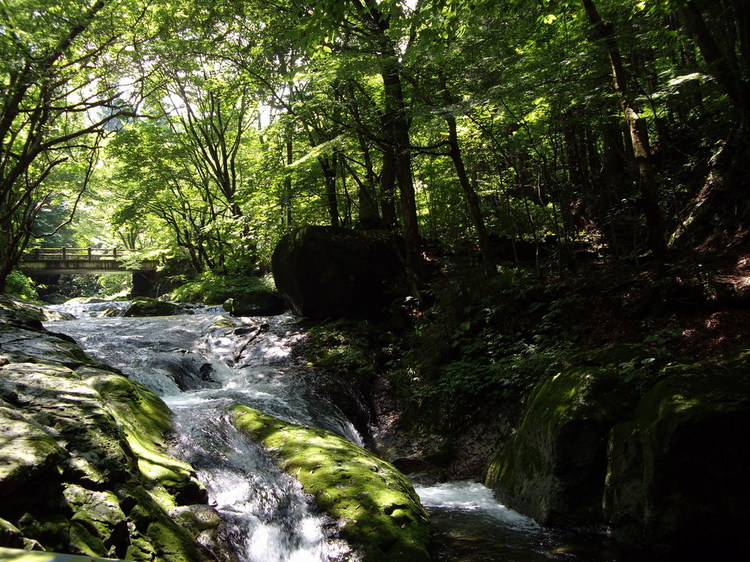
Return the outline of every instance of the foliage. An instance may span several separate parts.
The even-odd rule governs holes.
[[[384,335],[382,330],[367,323],[351,320],[340,320],[332,322],[315,325],[310,327],[307,333],[307,358],[316,367],[344,380],[352,380],[359,383],[369,383],[378,375],[382,365],[382,350],[379,346]]]
[[[17,270],[13,270],[8,277],[6,291],[8,294],[17,296],[23,299],[28,300],[37,301],[39,297],[36,287],[32,280]]]
[[[606,257],[622,258],[658,248],[648,240],[687,229],[697,194],[711,176],[711,157],[733,128],[747,125],[747,44],[734,21],[745,21],[737,3],[637,3],[614,0],[511,2],[448,0],[330,2],[326,0],[219,2],[113,0],[68,2],[61,7],[47,0],[14,0],[0,11],[3,103],[0,107],[0,217],[9,230],[0,230],[0,265],[8,269],[27,245],[116,244],[159,251],[190,266],[186,274],[248,275],[266,272],[275,243],[293,226],[304,223],[400,229],[404,255],[416,294],[426,273],[422,262],[425,237],[441,249],[480,251],[488,271],[494,271],[493,239],[537,243],[553,234],[562,248],[585,244]],[[743,208],[744,192],[731,183],[726,213]],[[561,249],[556,255],[562,267],[575,270],[575,255]],[[731,169],[741,170],[742,151],[725,151]],[[624,66],[619,86],[612,88],[612,59]],[[631,130],[637,113],[637,137],[647,145],[638,157]],[[603,25],[590,23],[595,10]],[[739,221],[737,212],[721,225]],[[644,193],[644,177],[654,189]]]
[[[244,295],[248,295],[258,291],[274,291],[272,280],[255,276],[241,276],[237,275],[231,276],[218,275],[211,272],[206,272],[175,288],[167,297],[171,300],[179,302],[220,304],[231,298],[240,299]]]

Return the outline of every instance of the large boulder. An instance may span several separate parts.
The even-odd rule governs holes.
[[[530,396],[519,428],[512,438],[505,444],[491,464],[487,475],[487,485],[495,490],[505,504],[533,518],[542,524],[564,526],[585,526],[603,523],[602,500],[605,482],[607,437],[612,426],[626,415],[628,408],[634,406],[633,392],[622,385],[618,373],[604,366],[587,365],[569,369],[538,385]]]
[[[275,453],[283,470],[295,477],[314,499],[319,508],[338,520],[342,536],[361,548],[365,561],[416,562],[429,562],[430,520],[410,482],[391,465],[373,454],[326,430],[291,424],[242,405],[236,405],[230,410],[234,424],[254,440]]]
[[[608,450],[608,470],[604,500],[606,513],[615,537],[626,542],[641,542],[686,554],[689,559],[716,559],[731,560],[750,559],[750,509],[750,482],[747,473],[750,460],[750,352],[741,359],[722,364],[700,364],[669,367],[664,374],[671,374],[648,391],[630,419],[614,428]]]
[[[605,525],[617,540],[692,559],[747,559],[750,554],[750,511],[750,481],[747,477],[750,455],[750,352],[727,361],[709,360],[682,365],[674,364],[659,368],[635,346],[619,346],[618,351],[608,350],[609,362],[577,356],[575,364],[538,385],[530,395],[515,434],[504,444],[490,465],[487,481],[505,504],[535,518],[541,523],[560,527]],[[640,363],[639,372],[631,369]]]
[[[403,269],[393,244],[388,240],[342,228],[315,226],[303,226],[285,236],[276,247],[272,259],[273,273],[276,287],[289,303],[294,312],[302,316],[313,318],[335,318],[377,314],[388,302],[388,282],[401,273]]]

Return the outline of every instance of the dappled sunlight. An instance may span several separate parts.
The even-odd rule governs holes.
[[[361,448],[334,434],[318,428],[289,424],[247,407],[238,405],[231,408],[235,424],[278,457],[280,466],[299,481],[320,507],[343,522],[343,533],[364,545],[368,556],[388,556],[388,552],[411,552],[416,560],[424,557],[424,549],[428,534],[428,517],[419,503],[417,496],[408,480],[390,465]]]

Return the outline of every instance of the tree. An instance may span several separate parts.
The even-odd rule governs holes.
[[[0,163],[0,291],[4,290],[6,280],[32,236],[34,222],[40,211],[64,193],[61,183],[52,182],[56,173],[64,167],[76,171],[68,193],[75,201],[86,186],[94,168],[102,139],[117,120],[134,114],[125,101],[115,73],[123,49],[119,41],[130,20],[113,16],[124,5],[113,0],[73,1],[62,4],[44,0],[11,0],[0,5]]]
[[[624,68],[622,57],[614,35],[613,24],[602,19],[593,0],[582,0],[587,16],[594,30],[594,40],[602,42],[606,49],[611,63],[614,88],[627,123],[629,127],[633,153],[640,173],[641,203],[646,219],[647,227],[647,244],[657,259],[663,261],[666,250],[666,240],[662,214],[659,204],[657,180],[651,163],[650,148],[647,128],[633,101]]]

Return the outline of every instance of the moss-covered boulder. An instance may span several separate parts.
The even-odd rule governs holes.
[[[235,425],[278,456],[282,469],[298,479],[320,508],[340,521],[342,536],[362,548],[366,560],[416,562],[430,559],[428,548],[430,533],[429,518],[409,481],[389,464],[341,437],[321,429],[299,426],[285,422],[248,407],[237,405],[231,409]]]
[[[615,537],[628,542],[641,542],[712,559],[750,559],[750,509],[750,480],[748,476],[750,457],[750,353],[733,361],[672,366],[664,371],[667,377],[651,388],[635,410],[631,419],[614,427],[609,448],[605,509]]]
[[[169,409],[157,396],[118,373],[91,360],[70,340],[45,331],[21,306],[6,307],[0,301],[0,310],[11,311],[0,315],[0,507],[0,547],[49,550],[64,553],[132,560],[199,561],[205,558],[195,538],[205,530],[205,525],[177,524],[170,515],[173,509],[206,502],[206,492],[194,477],[193,468],[171,456],[165,440],[172,428]]]
[[[589,365],[571,368],[538,385],[530,396],[518,430],[504,446],[491,464],[488,472],[487,483],[508,506],[518,510],[544,524],[569,526],[598,524],[603,521],[601,502],[606,472],[606,450],[608,433],[615,422],[625,416],[635,399],[633,392],[623,385],[621,374],[606,367]]]
[[[343,228],[316,226],[303,226],[283,237],[275,249],[272,258],[273,274],[276,286],[297,314],[312,318],[336,318],[378,314],[390,299],[387,292],[387,283],[404,271],[393,244],[389,240]]]
[[[234,316],[266,316],[277,315],[283,313],[285,309],[284,301],[278,293],[274,291],[263,289],[258,289],[235,295],[223,303],[224,309]]]
[[[177,314],[179,308],[178,304],[167,301],[161,301],[153,298],[143,297],[136,297],[131,304],[123,314],[126,317],[143,317],[166,316]]]

